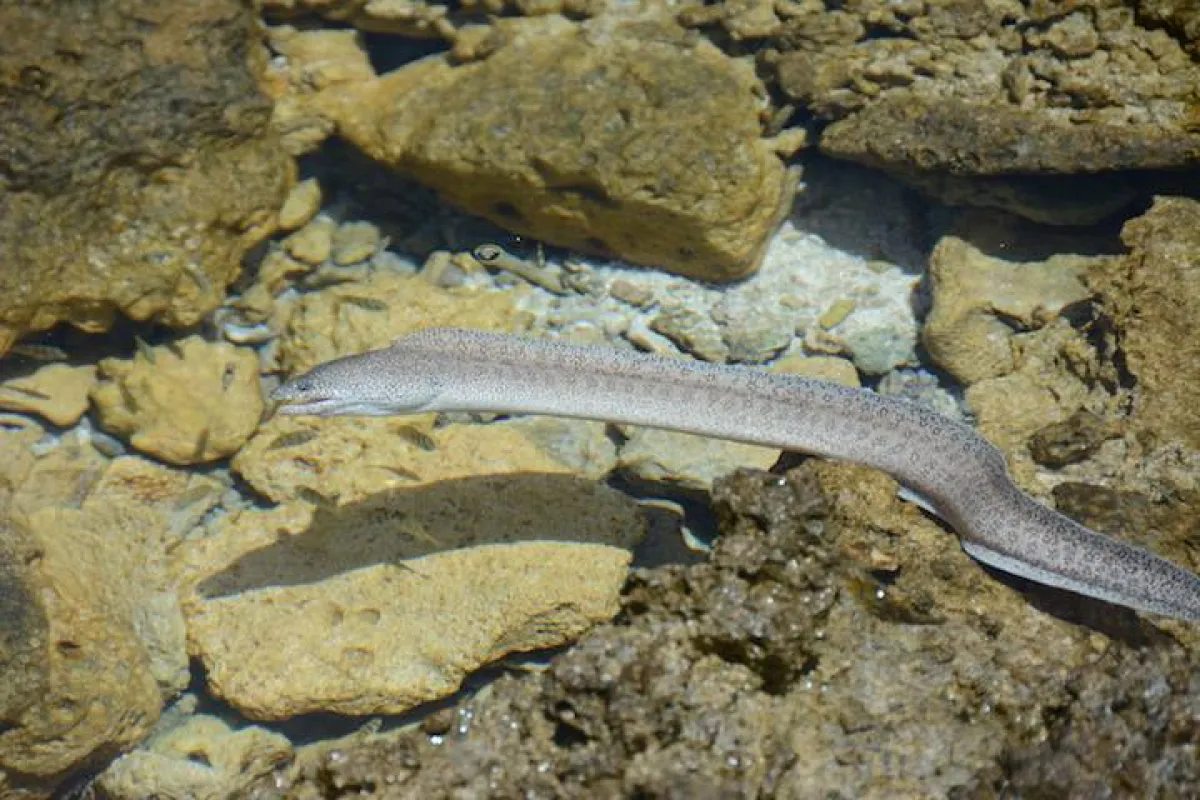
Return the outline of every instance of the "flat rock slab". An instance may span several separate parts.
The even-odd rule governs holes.
[[[186,603],[190,651],[204,663],[210,691],[254,719],[280,719],[317,711],[351,714],[395,714],[455,692],[469,673],[506,655],[561,645],[615,614],[634,544],[642,534],[642,521],[632,501],[603,486],[561,475],[520,475],[450,482],[340,509],[316,511],[298,504],[242,515],[219,536],[182,550],[181,572],[194,589]]]

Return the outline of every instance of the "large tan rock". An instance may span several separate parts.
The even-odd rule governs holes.
[[[0,686],[0,796],[17,786],[43,795],[78,768],[104,761],[135,745],[156,723],[164,699],[186,687],[189,675],[182,614],[164,562],[168,542],[212,505],[188,508],[184,496],[199,497],[197,484],[216,483],[129,456],[108,464],[89,447],[63,444],[26,468],[7,473],[5,485],[12,487],[0,504]],[[16,444],[6,431],[3,446]]]
[[[250,5],[236,0],[187,0],[165,6],[152,0],[120,0],[91,8],[54,4],[7,3],[0,10],[0,29],[13,32],[0,55],[0,141],[5,141],[0,191],[0,354],[23,334],[66,322],[90,332],[106,329],[117,314],[179,326],[194,325],[221,302],[246,250],[273,231],[275,212],[285,196],[295,167],[267,130],[271,106],[256,86],[260,51],[252,46],[256,25]]]
[[[792,182],[773,142],[762,137],[760,114],[764,108],[764,91],[748,63],[732,60],[711,44],[664,23],[623,23],[601,18],[579,26],[551,17],[528,24],[498,27],[482,60],[464,64],[434,56],[372,81],[324,92],[319,103],[338,125],[340,133],[372,157],[432,187],[450,201],[516,232],[585,252],[607,254],[705,280],[725,281],[753,272],[791,194]]]
[[[102,427],[127,439],[137,449],[174,464],[196,464],[228,456],[237,451],[256,429],[264,408],[258,374],[258,360],[253,350],[224,343],[210,343],[195,335],[169,345],[146,349],[130,360],[106,359],[100,363],[100,382],[91,394]]]
[[[268,512],[247,512],[231,520],[215,536],[180,549],[178,570],[191,592],[186,603],[191,653],[204,663],[212,692],[253,718],[276,719],[316,711],[356,714],[397,713],[455,692],[469,673],[510,653],[562,645],[615,612],[634,543],[642,536],[642,521],[634,501],[603,486],[562,474],[528,472],[455,480],[389,492],[340,507],[290,503]]]

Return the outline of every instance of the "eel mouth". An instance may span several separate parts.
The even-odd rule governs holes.
[[[339,405],[335,397],[314,392],[306,386],[299,386],[289,382],[281,385],[272,392],[269,399],[272,403],[271,414],[296,415],[327,415],[333,412]]]
[[[289,400],[280,400],[275,403],[272,414],[295,416],[301,415],[322,416],[329,416],[337,414],[344,406],[332,398],[321,398],[312,398]]]

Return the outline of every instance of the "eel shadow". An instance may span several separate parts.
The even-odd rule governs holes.
[[[485,545],[533,541],[551,541],[614,545],[632,550],[644,532],[645,518],[638,509],[611,501],[611,488],[577,476],[547,473],[515,473],[454,479],[412,488],[389,490],[346,505],[318,507],[308,528],[245,554],[198,584],[199,595],[212,599],[260,588],[306,585],[372,565],[402,562],[431,554]]]

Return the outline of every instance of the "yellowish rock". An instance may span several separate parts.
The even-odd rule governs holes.
[[[1036,494],[1041,489],[1034,476],[1035,470],[1025,444],[1034,433],[1051,424],[1064,421],[1081,408],[1100,410],[1116,401],[1103,388],[1080,377],[1098,370],[1096,354],[1083,335],[1061,319],[1037,331],[1013,337],[1015,368],[1006,375],[980,380],[968,388],[965,394],[967,405],[976,416],[976,426],[982,434],[1005,452],[1017,481]],[[1069,370],[1063,364],[1073,364]]]
[[[179,548],[176,569],[184,586],[192,587],[187,605],[191,652],[204,663],[212,691],[252,718],[275,719],[316,711],[356,714],[397,713],[454,692],[468,673],[504,655],[563,644],[615,612],[633,546],[642,536],[643,523],[634,501],[604,486],[563,474],[518,472],[441,482],[383,494],[358,503],[315,508],[299,504],[242,513],[212,537]]]
[[[989,255],[967,240],[950,234],[937,244],[930,260],[933,305],[922,332],[922,340],[935,362],[965,384],[1006,374],[1015,368],[1013,346],[1014,322],[1028,329],[1037,328],[1059,314],[1064,307],[1086,299],[1090,294],[1080,277],[1088,268],[1104,262],[1103,257],[1057,254],[1041,261],[1022,262]]]
[[[741,467],[765,470],[774,464],[780,454],[779,449],[763,447],[656,429],[624,426],[624,431],[629,438],[617,454],[620,468],[643,480],[673,484],[696,489],[709,490],[714,480]]]
[[[289,25],[268,27],[267,36],[270,49],[280,57],[271,60],[263,80],[264,91],[275,101],[270,126],[281,137],[283,148],[289,153],[295,155],[312,152],[334,131],[334,124],[324,112],[306,99],[313,94],[350,82],[368,81],[374,78],[375,74],[357,30],[299,30]]]
[[[279,213],[279,225],[281,229],[290,231],[298,229],[314,217],[319,210],[322,200],[322,192],[319,182],[314,178],[310,178],[296,184],[289,193]]]
[[[16,489],[12,508],[18,512],[1,520],[6,532],[0,538],[0,716],[9,723],[0,732],[0,776],[7,770],[49,783],[100,753],[117,753],[139,742],[156,722],[164,698],[183,690],[189,678],[182,613],[164,561],[179,498],[188,492],[191,476],[132,456],[107,463],[64,445],[44,456],[46,471],[30,470]],[[47,483],[66,482],[76,494],[48,491]],[[31,510],[33,497],[54,502]]]
[[[87,410],[89,393],[96,380],[96,368],[92,365],[72,366],[64,364],[47,364],[29,375],[0,382],[0,409],[19,412],[34,413],[61,427],[75,425]]]
[[[285,372],[296,373],[333,358],[386,346],[399,335],[433,326],[452,326],[516,332],[528,329],[528,319],[516,311],[521,292],[492,292],[468,289],[442,289],[420,278],[380,271],[370,273],[364,280],[330,287],[322,291],[305,294],[294,306],[279,343],[279,363]]]
[[[100,384],[91,392],[102,427],[126,439],[137,449],[173,464],[198,464],[234,454],[256,429],[264,408],[259,383],[257,355],[251,348],[241,348],[225,343],[209,343],[195,335],[167,346],[156,347],[129,360],[105,359],[99,365]]]
[[[291,257],[301,262],[314,266],[320,265],[330,258],[333,245],[333,236],[338,224],[329,217],[323,215],[314,218],[303,227],[286,238],[283,243],[283,249]]]
[[[212,599],[190,616],[191,637],[205,664],[212,692],[252,719],[278,719],[319,711],[347,714],[395,714],[455,692],[467,674],[510,652],[559,646],[619,610],[618,593],[631,556],[627,551],[595,545],[570,545],[554,542],[533,542],[437,554],[403,565],[378,564],[326,579],[318,585],[270,586],[240,596]]]
[[[419,61],[373,81],[343,87],[313,100],[314,113],[336,120],[340,132],[370,156],[430,186],[452,202],[515,232],[585,252],[610,255],[705,280],[726,281],[752,273],[791,196],[795,182],[776,152],[778,144],[760,135],[765,93],[750,64],[731,59],[713,45],[667,22],[624,23],[604,16],[578,26],[552,17],[497,28],[498,48],[485,59],[464,64],[442,56]]]
[[[284,736],[257,726],[241,727],[235,731],[227,722],[212,716],[200,715],[191,718],[139,749],[114,762],[95,781],[105,796],[117,800],[141,800],[148,797],[185,798],[192,800],[221,800],[246,794],[251,783],[265,777],[291,759],[292,747]]]
[[[282,58],[273,61],[268,70],[268,90],[276,99],[286,92],[313,92],[344,84],[372,79],[375,74],[358,32],[344,29],[338,30],[327,29],[301,30],[289,25],[269,27],[267,34],[270,48]]]
[[[334,263],[340,266],[346,266],[366,261],[378,251],[381,241],[381,236],[378,228],[370,222],[348,222],[339,226],[333,236],[331,257]]]
[[[318,419],[278,415],[269,420],[234,458],[232,466],[255,490],[277,503],[296,498],[321,498],[328,502],[351,503],[381,492],[481,474],[529,471],[566,474],[568,467],[511,425],[452,425],[434,430],[428,429],[432,416],[360,418],[338,417]]]
[[[1125,224],[1121,236],[1132,252],[1092,278],[1103,297],[1104,308],[1118,328],[1117,340],[1131,372],[1137,377],[1132,422],[1138,436],[1153,448],[1181,442],[1193,450],[1200,450],[1200,405],[1196,397],[1200,381],[1200,335],[1196,334],[1200,315],[1200,201],[1185,197],[1159,197],[1146,214]]]
[[[772,371],[828,381],[853,388],[859,388],[861,384],[858,373],[852,362],[846,359],[827,356],[812,356],[790,355],[780,359],[772,365]]]
[[[178,15],[152,20],[106,3],[77,24],[60,13],[47,25],[34,5],[5,6],[2,26],[11,36],[5,47],[5,86],[17,75],[42,75],[52,95],[21,92],[6,96],[5,121],[20,128],[5,129],[5,172],[0,225],[0,354],[26,334],[64,323],[89,332],[105,331],[119,315],[179,327],[194,326],[221,304],[246,252],[275,231],[276,213],[294,178],[295,166],[268,129],[270,102],[259,93],[256,77],[263,60],[258,52],[255,9],[236,0],[217,0],[197,6],[172,8]],[[49,108],[69,108],[75,116],[72,123],[57,124],[43,113]],[[87,42],[88,64],[71,56],[46,58],[46,53],[73,53],[79,41]],[[198,111],[198,102],[214,112]]]

